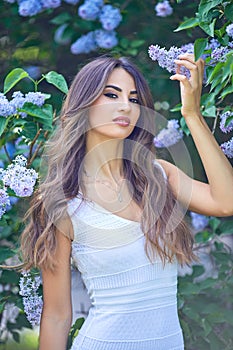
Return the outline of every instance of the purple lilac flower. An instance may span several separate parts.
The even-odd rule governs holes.
[[[26,0],[19,3],[19,10],[18,10],[20,15],[23,16],[33,16],[41,12],[42,8],[41,4],[39,1],[35,0]]]
[[[104,5],[102,9],[100,14],[99,19],[102,24],[102,27],[106,30],[113,30],[118,26],[122,19],[122,17],[119,9],[114,7],[111,5]]]
[[[100,7],[96,4],[90,0],[86,0],[83,5],[80,6],[78,10],[78,13],[80,17],[86,20],[96,20],[100,13]]]
[[[183,131],[180,129],[178,128],[180,127],[178,121],[174,119],[173,120],[169,120],[166,128],[162,129],[158,134],[159,135],[155,136],[153,141],[155,146],[155,147],[160,148],[167,147],[171,146],[175,144],[183,138]]]
[[[213,50],[221,46],[220,45],[220,44],[218,40],[214,38],[213,37],[207,45],[206,48],[208,50]]]
[[[44,104],[46,97],[46,95],[40,92],[28,92],[25,96],[25,102],[30,102],[40,107]]]
[[[168,1],[166,0],[162,2],[159,2],[155,7],[156,15],[162,17],[166,17],[172,14],[173,10]]]
[[[177,66],[173,60],[178,59],[179,55],[184,54],[184,48],[178,48],[174,46],[172,46],[168,51],[164,48],[162,48],[158,45],[150,45],[148,52],[151,59],[158,62],[159,66],[166,69],[171,73],[176,73],[177,67]],[[190,74],[189,70],[184,67],[180,67],[180,73],[185,75],[190,78]]]
[[[12,164],[8,165],[7,169],[3,172],[2,180],[5,186],[7,186],[13,190],[17,196],[21,197],[25,197],[30,196],[33,192],[35,183],[38,176],[37,172],[33,169],[27,169],[26,167],[26,163],[27,161],[25,157],[21,156],[17,156],[13,162]]]
[[[42,296],[38,294],[38,288],[39,288],[41,284],[41,280],[40,276],[36,276],[27,271],[23,271],[20,280],[19,285],[19,289],[20,287],[19,294],[24,297],[23,298],[24,311],[29,322],[34,326],[39,324],[41,316],[43,304]]]
[[[232,41],[228,43],[228,47],[232,49],[233,49],[233,41]]]
[[[97,45],[95,40],[95,36],[94,32],[89,32],[88,34],[84,35],[83,35],[78,39],[71,45],[71,51],[73,54],[77,54],[88,53],[97,49]]]
[[[10,205],[10,202],[9,197],[7,193],[5,188],[1,189],[0,190],[0,219],[2,216],[6,211],[6,207]]]
[[[208,225],[209,221],[209,217],[208,217],[204,215],[199,214],[192,212],[190,212],[192,225],[193,226],[195,230],[200,231],[204,230]]]
[[[180,48],[183,54],[186,53],[194,53],[194,44],[192,43],[189,43],[182,45]]]
[[[40,0],[41,4],[43,8],[43,9],[56,8],[60,6],[61,4],[61,0]]]
[[[0,116],[5,117],[7,117],[13,114],[13,109],[10,103],[4,94],[0,93]]]
[[[230,51],[228,47],[225,46],[221,46],[216,48],[211,52],[211,57],[212,61],[223,62],[226,60],[226,54]]]
[[[231,122],[226,126],[225,127],[226,122],[229,117],[233,117],[233,112],[229,111],[227,111],[221,115],[220,118],[220,128],[222,132],[227,133],[233,130],[233,120],[231,120]]]
[[[226,28],[226,32],[228,36],[233,38],[233,23],[229,24]]]
[[[118,40],[116,36],[116,32],[114,31],[108,31],[100,29],[95,31],[95,38],[97,45],[101,48],[107,49],[111,49],[112,48],[118,44]]]
[[[10,102],[10,104],[12,108],[13,112],[12,114],[16,114],[18,113],[17,110],[23,107],[24,103],[26,102],[25,99],[24,95],[19,91],[15,91],[12,95],[13,99]],[[19,113],[21,116],[23,118],[27,116],[27,114],[22,112],[19,112]]]
[[[229,141],[222,143],[220,146],[225,155],[229,158],[233,158],[233,136]]]

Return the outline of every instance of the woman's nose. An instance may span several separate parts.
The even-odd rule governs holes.
[[[121,100],[123,101],[119,102],[118,109],[120,111],[129,112],[131,109],[130,101],[128,100]]]

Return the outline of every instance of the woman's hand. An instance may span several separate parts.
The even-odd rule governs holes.
[[[187,54],[180,55],[178,60],[174,60],[178,67],[176,74],[170,77],[171,80],[176,80],[180,81],[181,101],[182,105],[181,112],[184,118],[187,119],[187,118],[200,117],[201,116],[200,109],[200,102],[202,87],[204,68],[204,62],[201,58],[195,62],[193,54]],[[191,75],[189,79],[184,75],[180,73],[180,67],[183,66],[189,70]]]

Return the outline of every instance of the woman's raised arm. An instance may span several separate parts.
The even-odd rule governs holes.
[[[54,259],[57,264],[55,271],[47,270],[46,269],[42,270],[43,286],[43,299],[44,303],[43,308],[40,327],[39,348],[41,350],[65,350],[69,331],[71,326],[72,318],[71,293],[71,279],[70,266],[71,242],[64,234],[60,233],[69,231],[67,235],[69,238],[72,227],[70,221],[66,220],[62,224],[57,231],[57,247]]]
[[[191,76],[189,79],[180,73],[178,68],[177,74],[171,76],[171,80],[178,80],[180,84],[182,108],[181,112],[189,129],[203,164],[208,180],[208,184],[203,183],[192,179],[186,175],[176,167],[164,161],[161,162],[166,171],[173,190],[176,195],[189,209],[206,215],[221,216],[228,216],[233,215],[233,170],[229,162],[223,153],[211,132],[200,112],[200,101],[202,86],[204,63],[202,60],[194,61],[194,56],[191,54],[180,55],[180,59],[176,61],[177,65],[186,67],[190,70]]]

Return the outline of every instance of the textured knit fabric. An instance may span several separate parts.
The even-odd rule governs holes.
[[[184,350],[183,339],[177,313],[177,263],[167,263],[164,267],[159,257],[151,264],[144,251],[145,237],[138,222],[122,218],[108,211],[93,201],[81,200],[83,196],[79,195],[68,202],[68,212],[71,218],[74,230],[74,240],[72,244],[72,258],[80,271],[92,303],[88,316],[73,344],[71,350]]]

